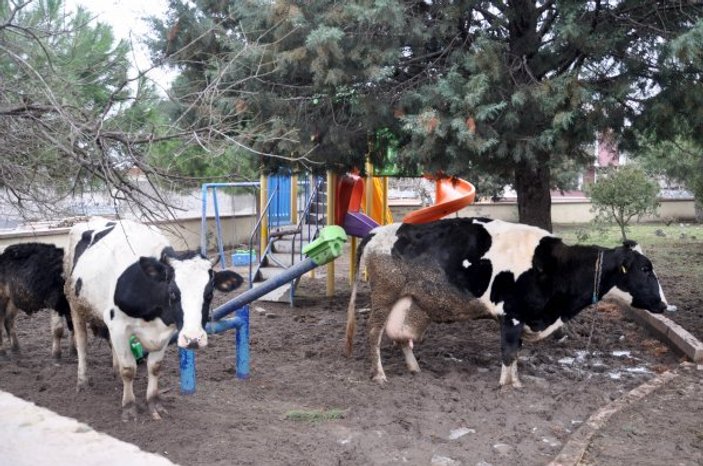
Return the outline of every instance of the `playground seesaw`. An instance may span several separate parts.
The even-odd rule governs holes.
[[[303,248],[306,259],[290,267],[280,274],[241,294],[213,310],[211,314],[211,321],[207,323],[206,330],[208,334],[220,333],[235,328],[235,342],[236,362],[235,373],[237,378],[246,379],[249,375],[249,304],[273,290],[301,276],[317,267],[328,263],[340,256],[347,237],[343,229],[335,224],[322,229],[317,239]],[[193,394],[196,388],[195,351],[179,348],[180,372],[180,390],[182,394]],[[224,318],[234,312],[234,317]]]

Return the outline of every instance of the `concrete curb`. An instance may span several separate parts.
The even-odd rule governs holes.
[[[16,466],[33,466],[41,464],[95,466],[175,466],[171,461],[155,454],[142,451],[136,446],[96,431],[87,425],[71,418],[65,417],[5,392],[0,391],[0,411],[2,418],[0,425],[0,463]]]
[[[703,343],[678,324],[674,322],[663,314],[653,314],[645,310],[630,307],[627,311],[637,321],[657,334],[665,343],[681,352],[694,362],[703,362]]]
[[[594,434],[605,425],[612,415],[620,411],[624,408],[638,401],[680,375],[675,371],[668,371],[659,375],[653,379],[639,386],[595,412],[580,428],[576,430],[564,446],[559,454],[548,466],[574,466],[578,465],[586,451]]]

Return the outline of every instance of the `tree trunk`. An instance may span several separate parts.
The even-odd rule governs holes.
[[[536,164],[525,161],[518,162],[515,169],[515,188],[517,195],[519,222],[536,226],[552,232],[551,211],[550,178],[549,159],[548,155],[539,156]]]
[[[695,218],[698,223],[703,223],[703,201],[696,200],[694,204],[695,206]]]

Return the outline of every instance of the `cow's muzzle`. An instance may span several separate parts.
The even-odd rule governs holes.
[[[197,336],[187,335],[181,332],[178,338],[178,346],[182,348],[189,349],[198,349],[203,348],[208,345],[207,337],[207,333],[203,332]]]
[[[662,313],[667,310],[668,306],[667,304],[662,301],[661,301],[651,309],[650,308],[650,312],[655,313],[657,314]]]

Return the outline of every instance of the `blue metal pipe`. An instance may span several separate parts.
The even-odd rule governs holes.
[[[250,359],[249,340],[249,306],[245,305],[237,310],[235,317],[207,323],[206,330],[208,334],[220,333],[235,328],[235,349],[236,359],[235,376],[239,379],[247,379],[249,376]],[[195,351],[179,348],[180,384],[180,392],[184,395],[191,395],[196,391]]]
[[[207,199],[208,191],[211,187],[213,190],[213,195],[216,203],[216,198],[215,189],[221,187],[259,187],[261,182],[222,182],[220,183],[205,183],[201,185],[201,200],[202,204],[201,211],[201,238],[200,246],[202,255],[207,255]],[[219,217],[218,212],[215,217]]]
[[[201,231],[200,242],[201,254],[206,257],[207,253],[207,195],[208,189],[206,184],[203,184],[201,188],[201,200],[202,204],[201,209]]]
[[[300,276],[317,267],[317,265],[311,258],[307,258],[287,269],[280,274],[263,282],[258,286],[243,293],[212,311],[212,320],[217,321],[245,305],[252,302],[271,291]]]
[[[190,395],[195,393],[196,386],[195,363],[195,351],[186,349],[179,348],[180,385],[180,393],[184,395]]]
[[[236,369],[235,375],[239,379],[248,379],[249,375],[250,361],[249,334],[249,305],[246,305],[236,311],[235,320],[239,319],[241,323],[235,334]]]
[[[220,257],[220,264],[223,270],[227,268],[227,265],[224,253],[224,248],[222,235],[222,231],[217,194],[217,188],[213,187],[212,191],[214,212],[215,216],[216,229],[217,235],[217,240],[216,242]]]

